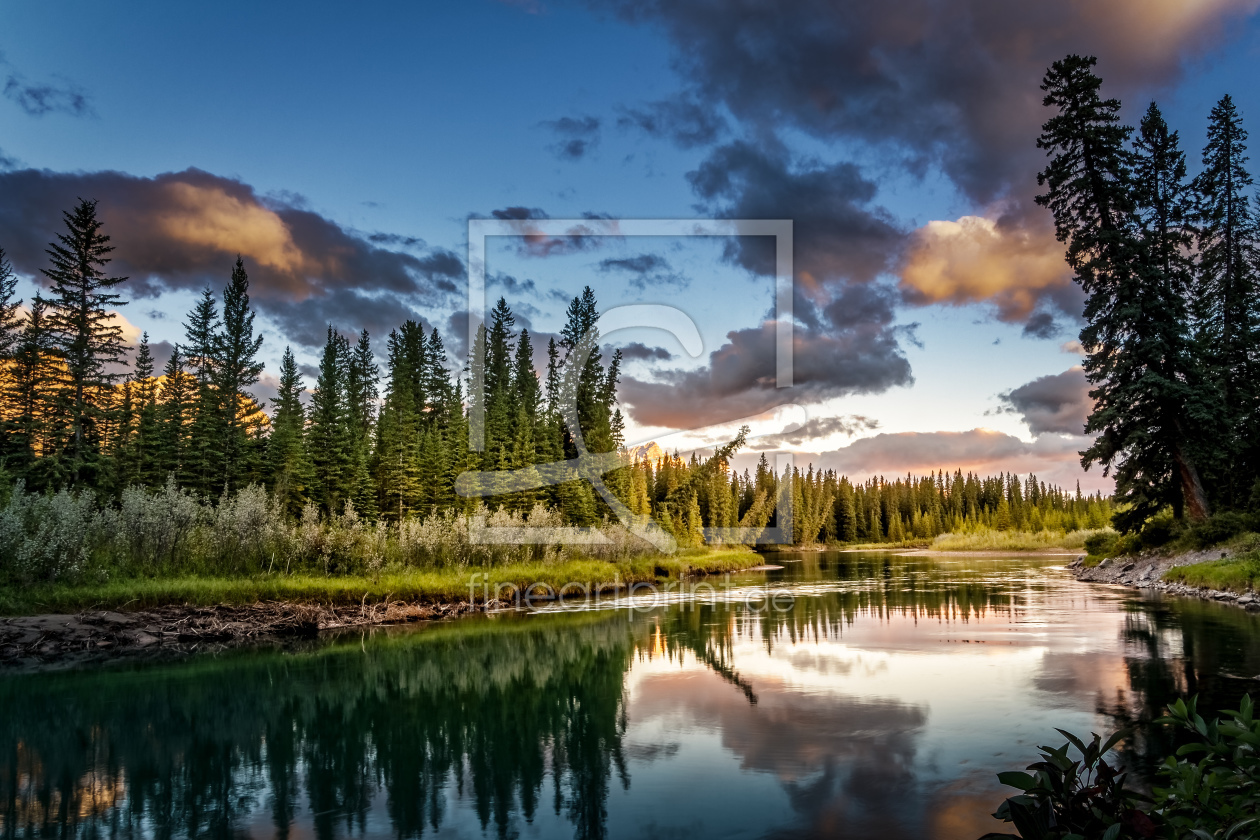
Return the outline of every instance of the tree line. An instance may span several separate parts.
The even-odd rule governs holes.
[[[1053,213],[1057,238],[1066,245],[1066,259],[1087,296],[1081,341],[1087,353],[1084,365],[1095,405],[1084,430],[1096,440],[1081,456],[1085,468],[1097,464],[1116,478],[1117,526],[1134,531],[1160,510],[1171,509],[1177,518],[1202,521],[1214,512],[1260,508],[1260,246],[1253,181],[1247,169],[1247,133],[1232,98],[1225,94],[1210,111],[1201,171],[1191,178],[1178,132],[1171,129],[1153,101],[1135,129],[1119,122],[1120,101],[1102,96],[1095,58],[1071,55],[1053,64],[1043,79],[1044,105],[1054,110],[1037,143],[1051,159],[1037,180],[1045,190],[1036,200]]]
[[[572,421],[576,421],[588,452],[624,454],[606,477],[607,486],[632,514],[656,522],[685,547],[703,544],[705,528],[763,529],[777,523],[780,501],[791,501],[793,542],[896,542],[973,529],[1062,530],[1103,527],[1109,514],[1109,501],[1010,476],[943,475],[855,483],[833,471],[798,470],[776,474],[763,456],[755,471],[736,472],[730,461],[746,443],[746,430],[710,454],[632,459],[624,452],[623,419],[616,400],[622,353],[605,356],[598,343],[598,304],[589,286],[569,303],[564,329],[547,343],[545,371],[535,369],[533,339],[501,297],[471,344],[468,364],[454,368],[439,331],[409,320],[387,336],[383,371],[367,330],[353,341],[330,325],[310,394],[291,348],[285,348],[270,416],[249,390],[262,379],[261,347],[245,264],[239,257],[220,296],[206,289],[183,323],[184,335],[159,373],[145,333],[128,368],[122,334],[111,312],[124,303],[107,268],[112,247],[97,218],[95,202],[84,201],[65,215],[66,229],[49,248],[48,296],[37,292],[24,318],[14,297],[16,277],[0,255],[0,300],[5,359],[3,468],[7,481],[22,479],[27,490],[90,489],[109,499],[129,488],[179,488],[210,499],[225,498],[254,483],[266,487],[282,515],[299,519],[309,507],[326,516],[351,508],[360,519],[397,522],[434,513],[472,513],[480,503],[527,519],[539,504],[573,525],[598,525],[614,512],[575,471],[525,489],[494,488],[486,499],[458,495],[455,480],[469,470],[499,476],[579,457]],[[483,450],[469,448],[474,429],[482,434]]]

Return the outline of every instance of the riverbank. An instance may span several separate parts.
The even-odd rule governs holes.
[[[1069,564],[1068,568],[1079,581],[1122,585],[1164,592],[1168,594],[1236,604],[1252,611],[1260,610],[1260,599],[1255,590],[1256,576],[1254,551],[1250,552],[1234,547],[1214,547],[1205,549],[1167,554],[1156,552],[1107,558],[1092,567],[1085,564],[1084,556]]]
[[[570,598],[613,593],[634,584],[750,570],[763,566],[765,557],[743,547],[692,551],[614,562],[580,559],[554,564],[520,564],[500,567],[411,570],[369,578],[269,575],[247,578],[192,577],[114,581],[98,586],[57,586],[0,592],[0,650],[0,668],[66,665],[132,655],[180,655],[195,651],[315,636],[322,632],[441,619],[512,606],[528,596],[535,603],[554,599],[558,593]]]

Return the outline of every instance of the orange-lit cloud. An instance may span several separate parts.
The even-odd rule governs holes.
[[[964,216],[956,221],[931,221],[914,232],[901,273],[902,289],[910,300],[919,303],[959,303],[990,302],[996,304],[1001,318],[1012,321],[1028,319],[1042,300],[1071,286],[1071,272],[1064,260],[1063,248],[1049,228],[1008,227],[981,216]]]

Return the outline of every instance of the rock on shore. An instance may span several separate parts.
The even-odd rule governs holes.
[[[1172,568],[1228,558],[1229,552],[1217,548],[1172,555],[1154,553],[1107,558],[1094,568],[1083,566],[1084,556],[1080,556],[1067,566],[1077,579],[1083,581],[1126,585],[1141,589],[1159,590],[1168,594],[1236,604],[1252,611],[1260,610],[1260,600],[1255,592],[1240,593],[1190,586],[1182,583],[1163,581],[1164,574]]]

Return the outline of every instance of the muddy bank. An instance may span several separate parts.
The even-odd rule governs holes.
[[[431,605],[410,604],[402,602],[345,607],[297,603],[265,602],[251,605],[204,607],[170,606],[135,612],[89,611],[71,615],[59,614],[0,618],[0,671],[70,667],[91,662],[137,657],[152,658],[176,657],[198,652],[259,644],[274,644],[312,638],[319,634],[360,627],[392,625],[447,618],[483,611],[483,605],[465,602]]]
[[[1217,548],[1172,555],[1143,555],[1108,558],[1095,567],[1089,568],[1083,565],[1084,555],[1080,556],[1067,567],[1080,581],[1125,585],[1141,589],[1156,590],[1170,594],[1236,604],[1252,611],[1260,610],[1260,600],[1254,592],[1241,593],[1189,586],[1182,583],[1163,581],[1162,577],[1170,569],[1230,557],[1229,551]]]

